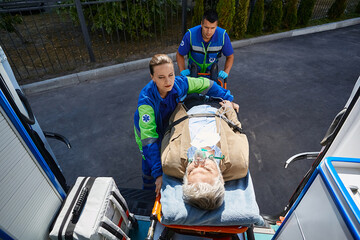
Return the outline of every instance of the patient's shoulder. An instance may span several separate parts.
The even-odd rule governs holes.
[[[222,144],[221,149],[226,148],[223,152],[227,154],[220,164],[220,169],[222,170],[224,181],[234,180],[235,179],[239,179],[246,176],[248,171],[249,161],[249,148],[248,141],[246,135],[242,134],[232,134],[232,136],[227,138],[226,142],[222,141],[223,145]]]
[[[162,159],[162,165],[163,173],[169,176],[170,176],[182,179],[185,173],[186,167],[186,165],[184,159],[179,159],[179,157],[174,156],[170,151],[168,152],[167,153],[165,157],[163,154]],[[174,159],[178,158],[178,160],[176,160]]]

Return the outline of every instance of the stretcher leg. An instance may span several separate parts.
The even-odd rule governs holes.
[[[247,236],[247,240],[255,240],[254,232],[253,231],[253,227],[249,227],[247,231],[246,232]]]

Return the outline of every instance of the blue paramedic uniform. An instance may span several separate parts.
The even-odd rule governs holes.
[[[217,63],[222,53],[225,56],[229,56],[233,54],[233,50],[230,39],[228,35],[224,29],[217,27],[214,34],[209,42],[205,42],[202,37],[201,24],[195,27],[188,30],[184,36],[182,41],[178,49],[179,54],[183,56],[188,55],[188,65],[189,69],[193,61],[198,67],[198,72],[201,73],[209,72],[212,64]]]

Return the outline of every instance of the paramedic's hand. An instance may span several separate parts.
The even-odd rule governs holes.
[[[222,79],[226,79],[228,76],[229,75],[225,72],[221,70],[218,74],[218,77]]]
[[[155,192],[156,192],[156,196],[157,198],[160,193],[161,188],[162,184],[162,176],[158,176],[160,177],[157,177],[155,183],[156,187]]]
[[[189,76],[190,74],[190,70],[188,69],[184,69],[186,70],[181,71],[181,75],[184,76]]]

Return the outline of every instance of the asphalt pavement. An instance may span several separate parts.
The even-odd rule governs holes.
[[[298,184],[309,168],[312,162],[308,161],[296,162],[287,169],[283,168],[285,161],[294,154],[311,151],[319,151],[321,147],[319,143],[336,114],[343,108],[360,73],[360,24],[349,27],[248,45],[234,49],[235,61],[229,77],[228,86],[240,107],[240,120],[249,139],[250,147],[250,170],[259,206],[262,213],[275,214],[282,210]],[[114,76],[99,77],[92,80],[40,92],[27,93],[32,108],[43,130],[60,133],[68,138],[73,146],[68,150],[65,145],[55,140],[49,140],[58,161],[69,184],[73,184],[78,176],[113,176],[119,187],[132,188],[141,188],[141,157],[134,139],[133,124],[133,115],[136,108],[139,92],[150,79],[147,62],[142,68],[135,71],[125,71]],[[220,66],[225,64],[222,58]]]

